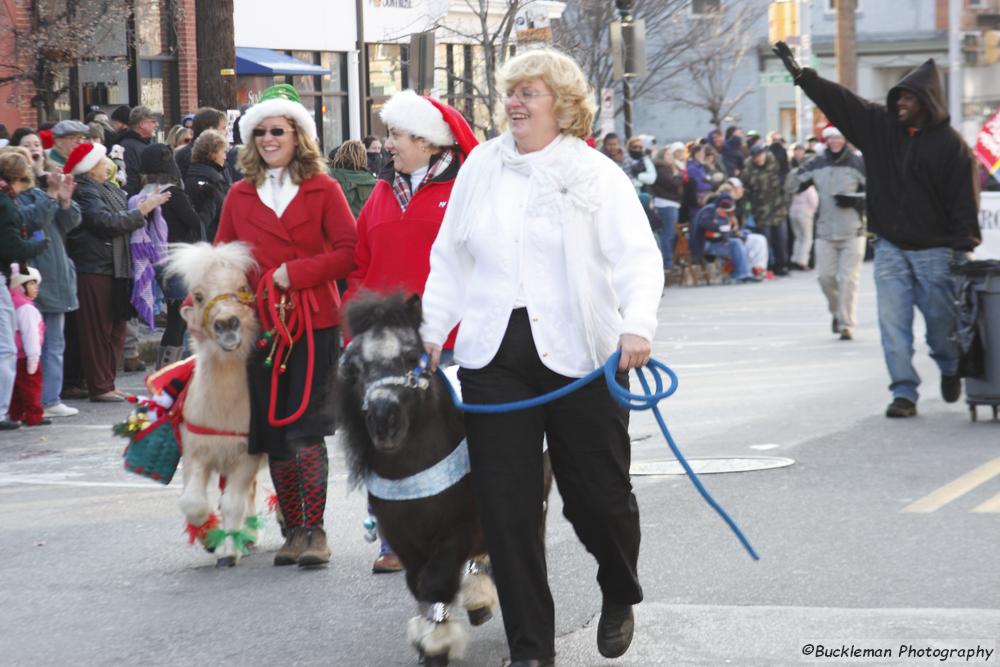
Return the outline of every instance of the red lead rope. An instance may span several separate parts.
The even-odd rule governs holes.
[[[271,341],[271,350],[264,364],[271,367],[271,384],[268,417],[270,425],[278,427],[288,425],[298,420],[304,413],[309,403],[315,363],[315,354],[312,324],[312,312],[319,307],[312,290],[296,290],[282,291],[273,282],[273,269],[264,274],[259,283],[257,293],[258,312],[265,335],[263,341]],[[304,391],[299,407],[293,414],[283,418],[276,417],[278,383],[279,377],[285,373],[294,344],[305,335],[307,350],[307,365]]]

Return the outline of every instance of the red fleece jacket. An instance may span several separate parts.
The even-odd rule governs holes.
[[[430,268],[430,251],[443,219],[450,196],[454,180],[432,181],[421,187],[412,198],[405,212],[401,210],[389,182],[380,179],[360,214],[358,220],[358,239],[354,255],[355,268],[348,277],[348,288],[344,295],[345,304],[365,289],[384,294],[397,290],[422,295]],[[444,347],[449,350],[453,347],[456,331],[452,331]]]

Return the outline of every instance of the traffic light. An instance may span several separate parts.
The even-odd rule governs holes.
[[[787,41],[791,37],[799,36],[798,15],[798,3],[794,0],[778,0],[769,4],[768,12],[769,43],[780,41]]]

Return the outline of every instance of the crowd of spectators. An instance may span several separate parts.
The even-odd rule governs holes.
[[[120,402],[126,397],[116,386],[117,372],[146,370],[139,354],[139,333],[143,324],[149,331],[163,330],[156,366],[165,365],[185,356],[185,325],[179,311],[186,292],[177,280],[165,278],[158,266],[171,242],[213,241],[227,191],[240,176],[235,159],[237,136],[229,140],[226,112],[203,107],[166,132],[160,132],[159,116],[146,106],[120,106],[111,113],[93,107],[82,120],[71,119],[8,131],[0,125],[0,266],[5,280],[0,293],[0,430],[47,424],[51,419],[76,415],[79,409],[64,404],[64,399],[88,398],[96,402]]]

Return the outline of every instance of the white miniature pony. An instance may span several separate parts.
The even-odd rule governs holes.
[[[166,265],[167,273],[183,278],[190,296],[190,305],[185,304],[181,311],[191,337],[195,358],[194,372],[186,388],[179,431],[181,441],[184,486],[179,505],[189,522],[188,533],[217,554],[218,567],[234,566],[245,552],[248,544],[256,541],[259,520],[257,516],[256,476],[266,461],[266,455],[248,455],[248,433],[250,421],[250,400],[246,374],[247,361],[254,349],[259,328],[254,307],[254,297],[248,285],[246,274],[256,265],[247,246],[241,243],[231,243],[215,246],[203,242],[194,244],[172,244]],[[220,503],[221,527],[208,498],[209,483],[217,472],[223,489]]]

